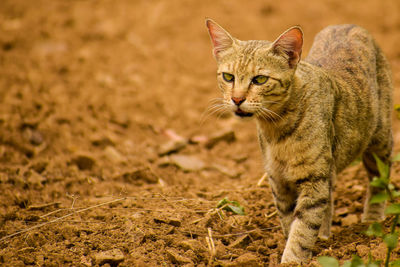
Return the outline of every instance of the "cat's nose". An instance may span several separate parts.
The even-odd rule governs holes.
[[[241,104],[247,99],[244,97],[233,97],[231,98],[235,105],[236,104],[237,106],[241,106],[239,105]]]

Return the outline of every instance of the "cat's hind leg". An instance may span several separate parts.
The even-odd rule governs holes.
[[[390,174],[390,167],[391,163],[390,159],[392,148],[393,143],[392,136],[390,130],[384,137],[383,135],[379,137],[374,139],[371,146],[365,151],[362,158],[364,166],[368,174],[369,182],[371,182],[374,177],[379,177],[380,175],[374,156],[375,154],[385,164],[389,165],[389,176]],[[371,204],[370,201],[372,196],[382,191],[382,188],[374,187],[368,184],[366,197],[364,205],[364,209],[362,217],[362,221],[365,222],[381,221],[385,218],[384,211],[387,202],[377,203]],[[381,142],[377,141],[381,140]]]
[[[330,236],[331,232],[332,219],[334,207],[333,190],[333,189],[331,186],[330,189],[328,200],[328,204],[325,211],[324,216],[319,232],[318,237],[323,240],[328,240]]]

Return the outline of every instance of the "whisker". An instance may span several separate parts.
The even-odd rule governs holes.
[[[219,104],[215,104],[212,106],[206,109],[203,113],[200,120],[200,125],[203,125],[206,120],[211,116],[214,114],[216,114],[222,111],[222,113],[223,113],[228,110],[229,106],[227,103],[223,103]]]

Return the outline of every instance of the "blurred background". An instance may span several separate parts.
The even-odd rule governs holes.
[[[122,254],[123,260],[112,259],[112,264],[152,266],[178,264],[210,265],[227,264],[257,265],[266,262],[277,263],[283,248],[278,241],[282,239],[277,218],[266,220],[264,215],[274,212],[268,185],[257,187],[258,179],[264,174],[253,122],[238,122],[227,115],[205,113],[210,100],[220,97],[215,80],[216,67],[204,21],[206,17],[212,18],[240,40],[257,39],[273,40],[290,26],[301,25],[305,34],[303,57],[307,55],[315,34],[328,25],[348,23],[357,24],[369,30],[382,48],[392,67],[394,86],[394,102],[400,105],[400,2],[396,0],[301,1],[295,0],[212,1],[174,0],[109,0],[91,1],[87,0],[51,1],[2,0],[0,4],[0,192],[0,239],[0,260],[1,264],[91,265],[104,263],[98,253],[118,249]],[[333,249],[338,257],[346,260],[355,251],[362,254],[366,251],[350,244],[371,245],[379,255],[379,243],[361,237],[360,215],[365,187],[365,174],[359,164],[342,173],[343,183],[338,188],[344,198],[335,204],[342,210],[335,217],[335,239],[319,245],[314,254],[323,254]],[[207,215],[206,212],[193,213],[195,209],[207,210],[215,206],[216,201],[226,196],[239,200],[248,210],[246,222],[234,227],[232,223],[215,218],[204,225],[190,223]],[[105,202],[121,196],[134,197],[103,209],[94,209],[73,219],[8,238],[10,234],[59,217],[77,209]],[[209,226],[221,237],[216,239],[217,252],[212,261],[204,237]],[[239,231],[254,230],[259,234],[237,241],[237,236],[223,236],[231,233],[233,228]],[[400,124],[394,112],[395,153],[400,151]],[[169,201],[176,196],[184,198],[191,203],[172,205]],[[162,206],[168,214],[178,214],[177,224],[157,209]],[[394,182],[400,181],[399,166],[394,165]],[[198,238],[188,233],[192,230],[197,233]],[[341,226],[350,227],[347,233]]]

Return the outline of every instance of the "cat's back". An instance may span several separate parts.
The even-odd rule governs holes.
[[[346,24],[344,25],[336,25],[328,26],[316,35],[311,49],[305,61],[329,71],[332,75],[339,76],[349,82],[356,82],[355,86],[360,87],[364,87],[366,82],[374,82],[376,75],[376,45],[370,33],[362,27],[352,24]]]

